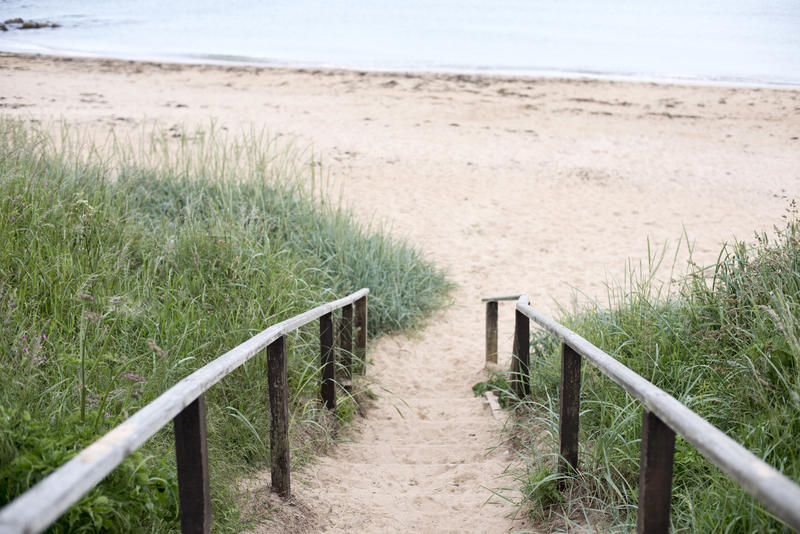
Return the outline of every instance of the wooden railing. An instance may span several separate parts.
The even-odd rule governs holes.
[[[353,327],[357,328],[356,355],[360,362],[365,362],[367,335],[367,297],[369,290],[364,288],[346,297],[320,306],[268,328],[183,379],[122,423],[83,450],[79,454],[0,510],[0,534],[34,533],[43,531],[161,428],[173,420],[175,434],[181,528],[183,533],[209,533],[211,523],[204,392],[266,347],[268,356],[269,403],[271,415],[270,443],[272,490],[287,498],[290,493],[290,466],[288,389],[286,365],[285,335],[315,320],[320,319],[321,395],[323,403],[330,409],[336,408],[336,391],[333,312],[342,309],[339,324],[339,344],[345,369],[351,369]],[[363,373],[365,364],[359,363]]]
[[[562,345],[559,432],[560,451],[559,472],[566,475],[578,468],[578,444],[582,358],[586,358],[589,362],[643,405],[637,528],[638,533],[667,533],[669,528],[675,433],[680,435],[714,465],[729,476],[773,514],[792,528],[800,532],[800,486],[763,461],[673,397],[575,333],[532,308],[527,295],[485,298],[487,323],[486,360],[496,362],[497,344],[497,302],[505,300],[516,300],[515,325],[511,380],[515,392],[522,397],[529,393],[529,377],[530,319],[561,340]]]

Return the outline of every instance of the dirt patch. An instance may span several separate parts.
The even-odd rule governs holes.
[[[263,478],[255,478],[244,483],[242,490],[242,506],[241,510],[244,521],[255,523],[257,529],[265,529],[270,532],[285,534],[304,534],[318,532],[322,530],[324,526],[316,510],[295,496],[288,500],[283,499],[271,492],[271,488]]]

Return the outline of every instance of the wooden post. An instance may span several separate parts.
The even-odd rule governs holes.
[[[267,346],[268,358],[268,371],[270,418],[270,450],[272,491],[277,493],[284,498],[289,498],[291,490],[290,473],[289,409],[288,404],[288,387],[285,342],[285,336],[281,336]]]
[[[514,345],[512,367],[512,388],[516,395],[521,398],[529,394],[530,390],[528,381],[529,367],[530,337],[530,325],[529,318],[520,311],[516,311],[515,316]]]
[[[357,350],[356,355],[358,359],[358,367],[361,374],[366,374],[367,342],[368,308],[367,294],[359,299],[355,303],[355,324],[358,329],[357,344],[356,348]]]
[[[643,425],[641,447],[637,527],[637,534],[665,534],[669,532],[670,520],[670,508],[675,436],[674,432],[655,415],[644,408],[643,413]]]
[[[182,534],[210,534],[211,516],[206,423],[206,407],[203,393],[173,418],[179,492],[179,506]]]
[[[353,336],[353,308],[352,303],[342,307],[338,331],[339,337],[339,359],[342,368],[348,378],[352,376],[352,354],[353,346],[352,342]]]
[[[560,448],[559,473],[566,475],[576,471],[578,466],[579,434],[580,391],[581,385],[581,356],[566,343],[562,344],[560,403]],[[561,479],[560,484],[563,490],[565,480]]]
[[[485,357],[486,363],[497,363],[498,359],[498,301],[488,301],[486,304],[486,322],[485,345]]]
[[[335,372],[334,347],[333,316],[332,312],[320,316],[320,347],[322,371],[321,390],[321,398],[326,407],[330,410],[336,409],[336,393]]]

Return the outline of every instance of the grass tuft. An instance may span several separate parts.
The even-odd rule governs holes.
[[[800,227],[793,202],[785,227],[775,229],[774,236],[757,235],[754,243],[735,242],[723,247],[716,264],[703,268],[690,261],[688,274],[669,286],[656,283],[653,275],[664,255],[655,255],[647,270],[630,270],[624,284],[609,287],[608,307],[592,304],[564,314],[561,322],[673,396],[793,480],[800,482],[800,342]],[[584,364],[581,396],[580,471],[570,486],[570,497],[563,502],[549,497],[558,457],[558,400],[560,383],[560,345],[543,331],[532,331],[531,370],[532,394],[515,406],[520,416],[516,430],[526,444],[526,473],[521,478],[527,506],[533,519],[561,517],[554,530],[630,531],[635,528],[642,406],[588,363]],[[673,532],[787,532],[791,531],[680,438],[676,442],[672,507]]]
[[[255,132],[232,139],[213,129],[180,134],[178,138],[145,135],[138,143],[111,138],[104,147],[83,141],[80,133],[64,130],[58,139],[7,119],[0,122],[0,335],[0,504],[5,504],[185,376],[268,326],[362,287],[370,287],[369,333],[374,336],[418,325],[445,301],[450,285],[442,272],[423,259],[418,250],[378,229],[360,225],[346,209],[312,193],[313,164],[306,164],[294,150],[279,147],[271,137]],[[239,532],[243,525],[236,504],[235,478],[269,464],[266,357],[256,357],[207,392],[207,419],[215,530]],[[53,526],[52,532],[95,532],[113,530],[162,532],[177,530],[176,480],[172,430],[166,427]],[[296,463],[331,439],[336,423],[319,405],[318,333],[312,324],[286,339]],[[345,423],[355,412],[352,399],[344,399],[339,420]]]

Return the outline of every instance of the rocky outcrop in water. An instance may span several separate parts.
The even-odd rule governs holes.
[[[54,28],[60,27],[60,24],[48,22],[47,21],[43,22],[29,20],[27,21],[21,18],[6,19],[2,25],[0,25],[0,31],[8,31],[11,29],[19,29],[26,30],[31,29]]]

